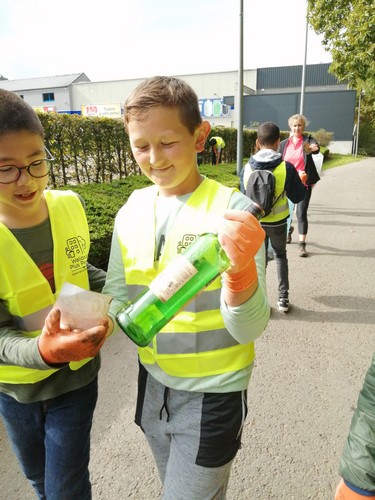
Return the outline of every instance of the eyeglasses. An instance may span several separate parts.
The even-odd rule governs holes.
[[[29,175],[35,178],[41,178],[47,176],[51,168],[51,163],[54,159],[50,154],[50,158],[45,158],[36,160],[26,166],[20,167],[13,165],[6,165],[0,166],[0,184],[9,184],[17,181],[20,177],[23,170],[27,170]],[[50,153],[46,148],[47,153],[51,154]]]

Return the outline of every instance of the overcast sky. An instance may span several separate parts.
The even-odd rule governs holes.
[[[140,78],[156,75],[178,75],[237,70],[239,63],[240,0],[105,0],[97,2],[93,0],[0,0],[0,74],[9,79],[14,79],[58,75],[83,72],[93,81]],[[306,0],[243,0],[244,10],[243,32],[244,48],[243,55],[244,69],[303,64],[306,26]],[[331,62],[330,54],[321,46],[321,38],[309,29],[308,39],[307,64]]]

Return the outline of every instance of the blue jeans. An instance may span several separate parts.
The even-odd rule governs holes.
[[[46,401],[22,404],[6,394],[0,393],[0,413],[13,449],[25,475],[35,489],[39,499],[58,500],[91,500],[91,485],[89,477],[90,436],[93,414],[96,404],[98,392],[97,377],[91,383],[82,388]]]
[[[289,233],[291,225],[292,225],[293,214],[294,210],[295,204],[288,199],[289,212],[290,214],[287,220],[287,233]]]

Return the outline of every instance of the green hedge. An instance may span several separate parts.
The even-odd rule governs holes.
[[[136,174],[140,175],[140,171],[132,155],[128,139],[121,120],[102,118],[89,118],[76,115],[49,113],[37,113],[45,129],[45,144],[55,159],[51,173],[51,186],[60,187],[72,184],[81,184],[111,182],[115,179],[121,179]]]
[[[84,117],[76,115],[37,112],[45,130],[45,144],[55,159],[51,172],[51,186],[55,188],[70,185],[107,183],[142,174],[133,157],[128,138],[121,119],[90,117]],[[223,163],[231,163],[236,162],[237,154],[237,130],[233,128],[213,127],[210,136],[218,135],[222,137],[226,143],[222,158]],[[256,130],[243,130],[243,150],[245,156],[249,156],[254,152],[256,136]],[[210,164],[211,150],[207,140],[203,154],[203,164]]]

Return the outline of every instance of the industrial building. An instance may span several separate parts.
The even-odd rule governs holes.
[[[120,118],[124,101],[129,94],[144,78],[135,79],[93,82],[83,73],[76,74],[15,80],[0,80],[0,87],[17,93],[36,109],[48,112],[75,113],[87,116],[103,116]],[[337,153],[350,154],[352,150],[355,118],[356,93],[329,73],[329,64],[306,65],[304,92],[304,114],[309,122],[307,129],[311,131],[323,129],[334,134],[333,140],[329,146],[330,150]],[[243,70],[243,123],[245,128],[256,128],[258,124],[264,121],[274,121],[283,130],[288,130],[288,117],[300,111],[302,65]],[[238,84],[238,72],[234,71],[212,73],[183,75],[175,75],[189,83],[197,93],[202,117],[210,121],[212,126],[236,127],[238,122],[237,105],[239,93]]]

